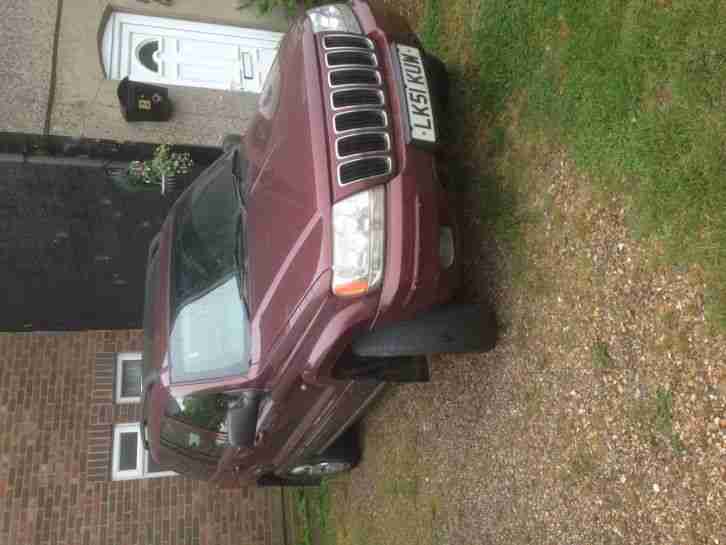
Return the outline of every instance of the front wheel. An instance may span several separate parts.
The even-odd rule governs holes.
[[[324,452],[300,462],[289,469],[282,475],[265,475],[258,478],[257,485],[261,487],[278,486],[286,487],[309,486],[319,486],[323,477],[330,476],[349,471],[357,465],[360,460],[359,428],[354,425],[342,433]]]
[[[327,476],[342,473],[350,470],[357,465],[360,459],[359,431],[356,425],[344,431],[325,451],[313,457],[307,459],[294,466],[287,471],[287,475],[292,479],[313,480]]]

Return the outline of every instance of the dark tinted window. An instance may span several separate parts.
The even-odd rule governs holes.
[[[209,458],[219,458],[222,454],[227,442],[210,438],[208,434],[204,434],[199,430],[193,430],[169,418],[162,419],[161,432],[161,439],[166,443],[177,449],[181,450],[187,456],[210,463],[214,461]]]
[[[138,452],[138,443],[139,435],[136,431],[126,432],[120,434],[119,459],[119,471],[132,470],[136,470],[138,466],[137,454]]]
[[[231,273],[236,270],[235,250],[237,246],[237,238],[240,234],[240,209],[234,186],[234,180],[229,169],[215,174],[213,182],[193,188],[180,205],[174,231],[172,312],[174,316],[188,299],[198,297]]]
[[[142,364],[141,360],[123,360],[121,367],[121,397],[140,397],[142,389]]]
[[[227,444],[227,436],[225,423],[229,398],[222,394],[208,394],[186,396],[180,399],[171,399],[166,408],[165,417],[162,421],[161,437],[168,443],[192,455],[196,453],[204,457],[220,457]]]
[[[229,397],[220,393],[215,394],[189,395],[179,399],[172,398],[168,404],[166,410],[166,415],[203,430],[226,434],[225,423],[228,405],[230,401]]]

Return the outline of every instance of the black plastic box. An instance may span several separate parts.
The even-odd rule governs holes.
[[[127,76],[119,83],[117,92],[124,119],[129,122],[149,121],[154,122],[162,122],[170,119],[172,112],[172,106],[166,88],[145,83],[130,81]]]

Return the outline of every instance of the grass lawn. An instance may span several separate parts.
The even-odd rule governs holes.
[[[521,126],[565,147],[577,166],[607,194],[613,191],[626,196],[631,234],[636,238],[650,238],[662,244],[664,255],[676,265],[702,267],[707,284],[706,309],[711,320],[726,327],[726,90],[726,3],[721,1],[661,0],[605,0],[598,2],[575,0],[426,0],[418,30],[429,48],[447,60],[466,50],[474,73],[465,75],[468,88],[462,94],[460,115],[475,114],[490,119],[493,145],[507,147],[506,134],[496,124],[514,104]],[[503,202],[495,202],[494,217],[502,234],[517,224],[501,213]],[[455,37],[442,31],[442,20],[459,16],[462,22]]]
[[[324,480],[320,487],[303,487],[284,490],[293,507],[292,520],[292,531],[294,542],[289,545],[335,545],[336,541],[335,534],[335,529],[330,520],[331,498],[328,480]]]

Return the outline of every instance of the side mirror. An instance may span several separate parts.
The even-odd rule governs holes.
[[[232,446],[240,448],[253,448],[255,439],[258,411],[261,399],[261,395],[257,392],[246,392],[240,396],[237,402],[229,407],[227,415],[227,425],[229,441]]]

